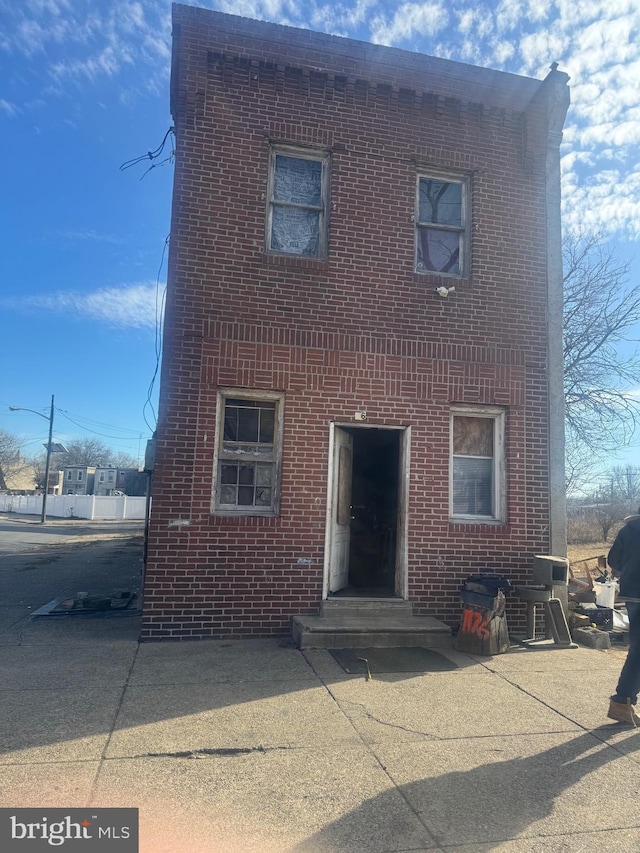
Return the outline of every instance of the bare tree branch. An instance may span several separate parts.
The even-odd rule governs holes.
[[[20,438],[4,430],[0,429],[0,490],[7,490],[15,488],[14,482],[31,468],[28,461],[21,453],[21,443]]]
[[[637,348],[637,328],[640,321],[640,286],[629,284],[630,264],[618,261],[614,249],[607,248],[599,235],[567,235],[563,242],[564,279],[564,374],[566,409],[568,482],[576,481],[584,475],[586,459],[593,468],[593,463],[630,442],[636,427],[640,422],[640,398],[632,393],[640,384],[640,354]]]

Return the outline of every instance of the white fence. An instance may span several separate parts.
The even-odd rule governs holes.
[[[46,517],[117,520],[145,519],[145,497],[121,496],[111,497],[88,495],[48,495],[46,503]],[[20,496],[0,495],[0,512],[40,515],[42,510],[42,496]]]

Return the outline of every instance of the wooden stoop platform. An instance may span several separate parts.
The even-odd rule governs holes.
[[[435,618],[414,616],[411,602],[393,599],[370,599],[342,598],[323,601],[319,615],[292,617],[292,636],[298,648],[324,648],[413,647],[436,648],[448,647],[452,644],[451,628]]]

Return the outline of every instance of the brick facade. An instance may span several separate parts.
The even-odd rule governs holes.
[[[417,612],[456,622],[460,582],[471,572],[492,569],[523,581],[534,553],[550,553],[547,206],[549,191],[546,171],[552,93],[567,80],[555,70],[542,82],[396,50],[176,5],[172,91],[177,147],[153,510],[148,544],[142,637],[146,639],[287,634],[292,615],[317,613],[324,592],[330,424],[354,425],[355,411],[367,411],[367,427],[397,427],[409,455],[405,512],[406,554],[405,592]],[[218,392],[222,387],[284,393],[281,497],[278,517],[215,515],[211,508]],[[330,161],[329,251],[326,259],[270,254],[265,249],[266,193],[271,146],[285,144],[328,154]],[[451,520],[449,504],[451,406],[458,404],[496,406],[505,411],[506,516],[499,524]],[[463,279],[415,272],[414,202],[419,171],[461,175],[470,184],[470,271]],[[441,284],[457,288],[445,299],[433,291]]]

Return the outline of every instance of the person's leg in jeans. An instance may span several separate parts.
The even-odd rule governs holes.
[[[640,690],[640,603],[630,603],[626,605],[629,618],[629,649],[627,657],[619,678],[614,701],[625,703],[629,700],[635,706]]]

